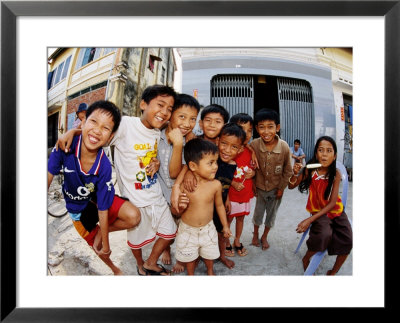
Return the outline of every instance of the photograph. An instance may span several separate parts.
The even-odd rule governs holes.
[[[51,180],[48,195],[48,275],[194,275],[318,275],[335,274],[352,276],[352,171],[353,101],[352,48],[234,48],[218,47],[196,48],[48,48],[48,170]],[[217,171],[211,169],[210,180],[218,180],[222,185],[221,197],[225,208],[222,221],[213,204],[206,218],[193,226],[195,214],[184,215],[184,209],[176,212],[171,201],[172,188],[182,170],[185,178],[204,179],[190,168],[185,156],[185,144],[195,137],[211,142],[218,147]],[[329,250],[337,235],[334,228],[318,239],[327,241],[311,250],[308,246],[308,225],[321,216],[331,219],[324,226],[336,228],[334,219],[342,214],[346,219],[345,240],[338,243],[347,246],[345,252]],[[103,145],[96,128],[84,132],[92,110],[108,111],[103,105],[113,103],[122,117],[120,128],[110,133]],[[110,214],[114,203],[103,191],[130,201],[130,213]],[[152,118],[163,118],[158,124],[147,118],[147,108],[159,95],[170,111],[156,110]],[[332,164],[335,172],[331,176],[339,178],[333,204],[331,196],[313,201],[311,195],[334,191],[333,181],[328,186],[328,170]],[[218,240],[211,236],[204,244],[190,241],[201,239],[198,232],[212,220],[212,232],[218,231]],[[103,156],[109,160],[105,166],[102,157],[95,158],[84,168],[86,141],[91,141],[96,156]],[[174,225],[170,231],[156,226],[165,208],[169,209],[168,218]],[[188,207],[201,192],[183,185],[180,190],[188,195]],[[103,200],[108,200],[101,209],[108,209],[108,226],[103,236],[100,209]],[[317,140],[327,142],[332,156],[318,156],[319,147]],[[323,178],[326,183],[318,190],[314,184],[306,183],[307,175]],[[152,222],[151,231],[137,238],[132,234],[148,230],[141,226],[146,222]],[[238,142],[228,145],[220,139],[225,130],[228,138],[238,138]],[[64,152],[68,134],[75,139],[68,154]],[[231,123],[239,125],[247,135],[242,140],[238,129],[228,130]],[[230,229],[230,237],[223,237],[221,221]],[[312,215],[307,227],[297,229],[298,225]],[[142,136],[147,129],[158,129],[148,138]],[[153,164],[156,168],[152,174],[145,170]],[[210,243],[217,252],[207,254]],[[101,182],[102,170],[110,177]],[[154,204],[154,210],[148,214],[144,210]],[[189,258],[182,257],[182,252],[191,253]],[[274,126],[272,130],[266,127],[269,121]],[[182,225],[189,225],[187,235]],[[298,186],[308,185],[299,192]],[[330,163],[316,165],[330,159]],[[158,247],[166,239],[164,248]]]

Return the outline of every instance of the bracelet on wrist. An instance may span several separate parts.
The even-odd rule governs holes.
[[[292,175],[289,179],[289,183],[293,185],[295,184],[297,180],[297,175],[295,181],[293,182],[292,183],[291,178],[294,176]]]

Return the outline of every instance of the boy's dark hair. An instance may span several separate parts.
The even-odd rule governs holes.
[[[202,110],[201,115],[201,121],[202,119],[203,121],[207,114],[212,113],[219,113],[223,117],[224,123],[227,123],[229,119],[229,113],[223,106],[216,104],[212,104],[207,106]]]
[[[232,123],[241,124],[245,124],[249,122],[253,127],[254,122],[252,117],[249,114],[245,113],[237,113],[230,118],[229,122]]]
[[[295,139],[294,142],[294,144],[298,143],[300,146],[301,143],[299,139]]]
[[[91,104],[87,110],[86,111],[86,120],[94,111],[99,109],[112,116],[114,124],[112,131],[113,134],[118,128],[120,124],[121,118],[121,113],[119,108],[113,103],[110,101],[100,100]]]
[[[257,125],[258,125],[258,123],[263,121],[268,120],[274,121],[276,125],[279,125],[280,123],[279,117],[278,113],[274,110],[263,108],[256,113],[254,120],[254,124]]]
[[[197,111],[198,113],[200,110],[200,105],[196,99],[192,96],[187,94],[177,94],[172,112],[185,105],[188,106],[195,108]]]
[[[184,149],[184,158],[187,165],[188,165],[190,161],[194,162],[194,163],[198,164],[201,159],[202,159],[204,155],[211,154],[218,154],[218,147],[213,143],[209,141],[205,140],[201,138],[194,138],[185,144]]]
[[[336,158],[331,164],[328,169],[327,175],[328,179],[328,184],[325,190],[324,195],[325,200],[328,200],[336,173]],[[334,154],[337,155],[337,147],[334,139],[328,136],[321,136],[317,141],[314,148],[314,152],[313,157],[306,164],[318,163],[316,156],[320,142],[323,140],[330,142],[332,145],[334,150]],[[303,179],[300,183],[298,188],[300,192],[307,192],[311,184],[312,178],[312,171],[308,171],[308,176]]]
[[[246,139],[246,134],[242,127],[235,123],[229,122],[222,127],[219,137],[220,137],[223,135],[231,136],[235,136],[240,139],[242,145]]]
[[[174,98],[174,102],[175,102],[177,95],[177,94],[173,88],[165,85],[160,85],[156,84],[156,85],[149,86],[143,91],[141,99],[145,101],[148,105],[149,104],[151,100],[152,100],[158,96],[171,96]]]

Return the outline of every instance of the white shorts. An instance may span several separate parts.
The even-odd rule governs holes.
[[[151,205],[144,207],[139,207],[141,218],[139,225],[132,229],[127,229],[127,243],[130,248],[135,249],[140,249],[154,241],[157,236],[163,239],[168,240],[176,238],[177,226],[172,216],[168,205],[164,197],[163,197]]]
[[[218,234],[212,219],[209,223],[201,227],[193,227],[180,220],[176,242],[176,252],[175,256],[178,261],[185,262],[191,262],[195,260],[200,256],[205,259],[211,259],[209,260],[217,259],[220,255],[218,243]]]

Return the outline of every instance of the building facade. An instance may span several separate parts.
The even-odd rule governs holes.
[[[109,100],[116,104],[121,110],[123,115],[139,116],[140,112],[139,104],[142,92],[148,86],[154,84],[165,84],[173,87],[176,67],[173,50],[169,48],[57,48],[49,51],[48,60],[49,65],[48,80],[48,148],[53,147],[59,135],[64,133],[71,128],[74,122],[79,104],[84,102],[89,105],[98,100]]]
[[[281,125],[280,136],[292,146],[294,139],[300,139],[307,158],[311,157],[316,139],[322,135],[329,135],[336,140],[338,147],[338,160],[344,162],[346,166],[351,166],[352,139],[352,48],[177,48],[182,64],[182,92],[194,95],[204,107],[214,102],[223,105],[232,115],[239,112],[245,112],[253,116],[259,109],[267,107],[274,109],[279,113]]]

